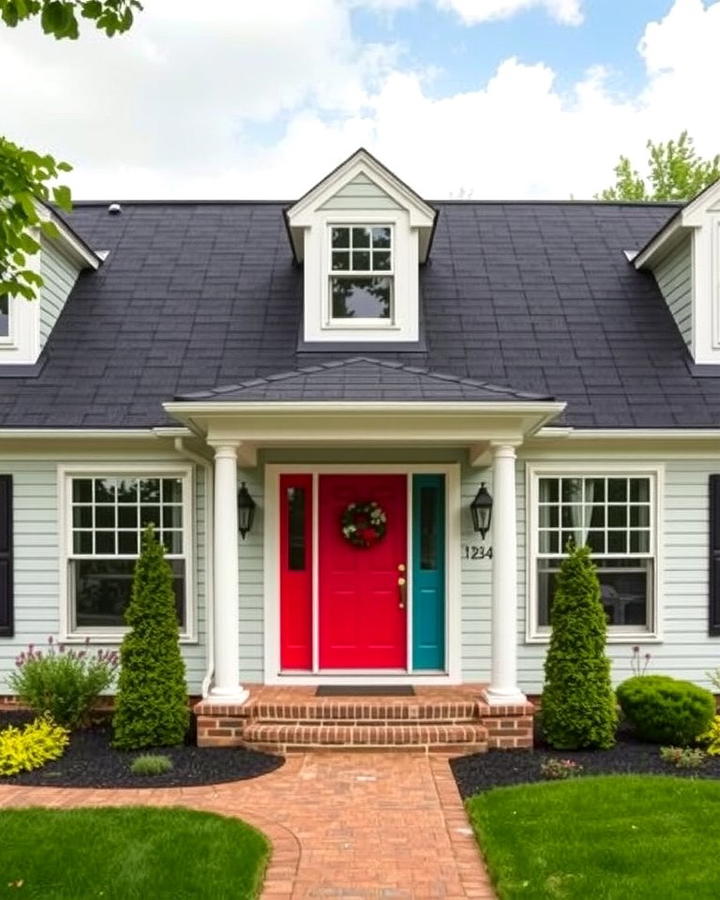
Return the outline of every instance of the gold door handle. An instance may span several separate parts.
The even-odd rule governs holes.
[[[397,582],[398,584],[400,596],[399,608],[404,609],[406,605],[406,599],[407,593],[406,580],[404,577],[400,577]]]
[[[406,571],[406,567],[405,564],[400,563],[397,568],[399,572],[404,572]]]

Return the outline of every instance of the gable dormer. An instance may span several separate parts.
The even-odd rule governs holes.
[[[427,261],[437,212],[365,150],[360,149],[285,212],[295,258],[304,268],[303,339],[310,343],[364,343],[417,342],[419,338],[419,266]]]
[[[39,203],[38,210],[41,221],[52,222],[56,228],[54,238],[35,230],[34,236],[40,244],[40,250],[27,258],[26,267],[41,277],[43,282],[34,301],[19,296],[0,295],[0,375],[4,374],[2,366],[34,366],[81,271],[85,269],[97,269],[102,261],[67,224],[48,207]]]
[[[635,267],[652,271],[696,365],[720,365],[720,180],[710,186],[676,213],[662,229],[633,260]]]

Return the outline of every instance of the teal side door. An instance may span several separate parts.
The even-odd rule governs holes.
[[[413,475],[412,528],[412,624],[413,670],[445,670],[445,475]]]

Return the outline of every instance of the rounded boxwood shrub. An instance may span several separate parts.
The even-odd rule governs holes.
[[[685,746],[709,729],[715,714],[715,700],[710,692],[688,681],[677,680],[669,676],[656,675],[632,677],[618,686],[617,695],[622,711],[637,735],[645,740],[658,743]]]
[[[557,577],[551,612],[552,635],[545,663],[545,679],[541,709],[542,725],[547,742],[556,749],[608,749],[614,745],[617,716],[615,699],[610,680],[610,662],[605,653],[606,637],[606,620],[600,597],[600,588],[595,567],[590,558],[590,548],[569,546]]]

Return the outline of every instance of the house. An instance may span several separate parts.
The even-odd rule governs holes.
[[[154,521],[173,567],[189,692],[205,698],[198,711],[206,743],[237,742],[250,685],[299,686],[409,684],[425,690],[484,683],[483,714],[497,725],[495,744],[528,742],[529,696],[540,692],[555,574],[568,539],[590,543],[599,570],[615,681],[627,676],[632,645],[653,654],[653,669],[703,683],[720,656],[720,182],[688,204],[426,201],[367,152],[360,149],[296,202],[79,202],[66,221],[48,209],[60,230],[35,259],[46,283],[37,302],[14,299],[0,306],[0,694],[18,651],[53,634],[65,641],[118,646],[140,528]]]

